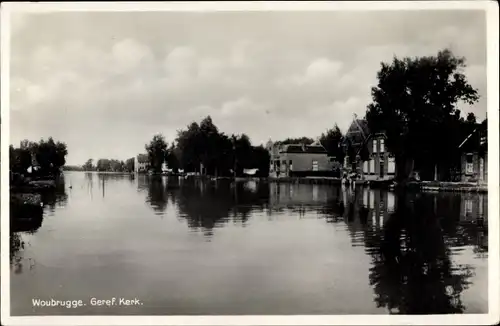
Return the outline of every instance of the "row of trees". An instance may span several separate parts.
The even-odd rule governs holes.
[[[397,179],[407,179],[414,169],[429,170],[429,165],[445,175],[460,163],[460,154],[459,145],[477,126],[475,115],[469,114],[465,120],[457,106],[459,102],[474,104],[479,100],[478,92],[469,84],[463,71],[466,66],[464,58],[455,56],[450,50],[442,50],[435,56],[428,56],[413,58],[408,57],[401,59],[395,57],[391,64],[383,63],[377,75],[378,83],[372,90],[372,103],[367,107],[366,118],[371,132],[385,132],[387,137],[386,144],[389,151],[395,155],[397,167]]]
[[[166,162],[169,168],[175,171],[182,169],[186,172],[200,172],[204,174],[220,176],[227,176],[242,175],[244,169],[258,169],[259,176],[267,176],[269,169],[270,158],[267,150],[262,146],[253,146],[248,136],[244,134],[238,135],[227,135],[219,131],[209,115],[199,123],[193,122],[184,130],[179,130],[175,141],[169,146],[161,134],[155,135],[151,141],[145,146],[150,162],[151,169],[155,172],[161,172],[162,163]]]
[[[46,142],[43,138],[38,142],[34,142],[27,140],[20,141],[20,146],[16,148],[11,144],[9,148],[10,162],[10,170],[15,173],[26,174],[31,166],[34,171],[31,173],[42,176],[56,176],[60,174],[61,168],[66,164],[67,147],[65,143],[56,141],[51,137]]]
[[[94,164],[93,159],[89,159],[81,168],[85,171],[90,171],[113,172],[134,172],[134,158],[130,158],[125,161],[114,159],[100,159]]]

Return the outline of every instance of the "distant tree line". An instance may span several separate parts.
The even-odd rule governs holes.
[[[81,169],[84,171],[112,172],[134,172],[134,158],[130,158],[125,161],[114,159],[98,159],[94,165],[94,159],[89,159],[82,165]]]
[[[68,153],[66,144],[62,142],[56,141],[50,136],[47,140],[42,139],[38,142],[26,140],[21,141],[19,147],[9,146],[10,168],[12,172],[24,175],[28,173],[39,176],[58,176],[66,162],[66,156]]]

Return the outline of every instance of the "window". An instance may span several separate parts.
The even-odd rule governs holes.
[[[369,173],[368,168],[368,161],[364,161],[363,166],[363,173]]]
[[[318,171],[318,161],[312,161],[312,170],[314,171]]]
[[[369,168],[369,173],[375,173],[375,163],[373,157],[370,161]]]
[[[466,158],[466,174],[472,174],[474,172],[473,161],[473,156],[472,154],[468,154]]]
[[[380,139],[380,152],[383,153],[385,149],[384,146],[384,139]]]
[[[466,199],[465,202],[465,211],[467,215],[473,214],[472,213],[472,211],[473,203],[471,199]]]
[[[484,197],[480,195],[479,198],[479,216],[482,217],[483,217],[484,212],[483,210],[484,206],[483,208],[484,202]]]
[[[292,170],[292,160],[289,160],[289,168],[291,172]]]
[[[395,172],[395,158],[393,157],[389,157],[388,162],[388,174],[394,174]]]
[[[375,138],[373,141],[373,153],[377,153],[377,141]]]
[[[395,197],[394,193],[389,192],[388,194],[387,203],[387,210],[390,212],[394,212],[395,204]]]

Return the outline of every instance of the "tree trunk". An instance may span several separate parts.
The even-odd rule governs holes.
[[[400,183],[401,183],[405,184],[413,173],[414,167],[414,160],[410,158],[407,158],[401,155],[397,155],[395,159],[396,167],[396,180]]]

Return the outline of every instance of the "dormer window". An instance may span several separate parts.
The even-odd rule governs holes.
[[[383,153],[385,149],[384,144],[384,139],[380,139],[380,152]]]

